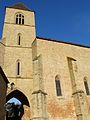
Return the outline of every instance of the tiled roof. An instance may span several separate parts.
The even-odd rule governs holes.
[[[9,7],[10,8],[18,9],[23,10],[35,12],[31,10],[25,6],[21,3],[18,3],[14,5]]]

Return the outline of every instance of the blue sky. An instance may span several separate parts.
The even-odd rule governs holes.
[[[90,46],[90,0],[54,0],[0,0],[0,37],[1,39],[1,35],[3,26],[4,14],[5,6],[10,6],[18,2],[22,2],[25,5],[32,10],[34,10],[36,13],[36,30],[37,36],[43,37],[50,38],[58,40],[66,41],[74,43],[76,43],[84,45]]]
[[[12,98],[6,103],[13,103],[14,102],[16,104],[21,104],[21,102],[17,99],[13,97],[14,98]]]

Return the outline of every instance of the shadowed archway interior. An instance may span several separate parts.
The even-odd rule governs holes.
[[[25,114],[29,113],[30,107],[29,102],[26,96],[20,91],[16,89],[16,90],[11,91],[7,96],[6,99],[6,120],[22,120],[25,116]],[[9,100],[11,99],[14,98],[18,100],[21,104],[15,103],[16,101],[15,102],[11,102],[10,104]],[[27,117],[30,118],[30,117],[31,116]]]
[[[6,102],[10,100],[10,99],[14,97],[18,99],[22,104],[27,106],[30,107],[29,102],[27,98],[22,92],[18,90],[15,90],[13,91],[7,95],[6,100]]]

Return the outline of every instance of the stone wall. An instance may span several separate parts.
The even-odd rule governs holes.
[[[89,82],[90,74],[89,76],[90,66],[90,62],[89,60],[90,52],[89,48],[83,47],[77,45],[73,45],[65,43],[59,42],[55,42],[41,39],[37,39],[37,40],[33,42],[36,42],[37,50],[37,56],[41,55],[42,57],[43,73],[44,85],[45,91],[48,95],[47,97],[47,101],[48,107],[47,105],[48,113],[50,119],[54,119],[59,120],[57,119],[68,120],[75,120],[79,118],[75,116],[77,115],[78,116],[76,112],[75,100],[74,96],[72,95],[73,93],[72,84],[69,69],[67,57],[68,57],[72,58],[76,60],[76,64],[73,69],[77,69],[75,74],[75,78],[76,86],[77,90],[82,90],[86,94],[85,88],[84,85],[84,77],[87,76],[88,78],[88,85],[90,85],[90,80]],[[59,74],[60,76],[61,88],[62,92],[62,96],[58,96],[56,95],[55,76]],[[88,105],[89,103],[89,96],[87,96],[86,95],[84,104],[85,103],[84,107],[86,108],[85,111],[82,111],[82,114],[90,109],[86,105],[88,99]],[[90,115],[87,112],[88,116]],[[86,118],[87,120],[90,117]],[[78,99],[76,101],[78,101],[79,97]],[[81,120],[82,120],[82,118],[80,119]],[[83,119],[84,120],[85,120],[85,118]],[[82,104],[81,106],[83,106]],[[34,55],[35,57],[35,54]],[[89,87],[90,89],[90,86]],[[83,107],[82,108],[83,110]]]
[[[61,42],[52,41],[47,39],[47,40],[40,38],[36,38],[35,27],[34,16],[34,12],[30,11],[23,10],[11,8],[6,8],[6,12],[5,17],[3,33],[3,38],[7,38],[2,41],[4,43],[0,43],[0,65],[2,65],[5,73],[7,76],[10,82],[11,85],[12,81],[15,85],[15,89],[20,90],[28,98],[30,105],[30,109],[28,110],[26,105],[24,110],[27,112],[24,115],[23,119],[29,118],[29,113],[30,115],[30,119],[34,120],[45,120],[49,118],[49,120],[89,120],[90,114],[90,98],[89,94],[87,97],[84,83],[84,79],[86,76],[88,83],[90,89],[90,72],[89,74],[90,68],[90,48],[82,46],[67,43]],[[61,90],[62,94],[61,96],[57,96],[56,91],[55,78],[58,74],[60,76]],[[15,16],[17,13],[21,13],[24,15],[25,19],[25,24],[23,25],[19,24],[21,25],[15,23]],[[20,74],[18,77],[17,72],[17,61],[21,62],[20,63]],[[19,32],[21,34],[20,45],[18,45],[18,36]],[[47,116],[47,112],[48,110],[48,114]],[[47,106],[47,111],[46,109]]]
[[[10,84],[13,83],[15,84],[15,89],[22,91],[25,95],[29,101],[30,105],[30,109],[32,109],[32,101],[33,83],[33,75],[32,58],[32,51],[31,44],[34,40],[36,36],[35,35],[35,27],[34,16],[34,12],[30,11],[17,9],[11,8],[6,8],[5,18],[4,22],[3,33],[2,37],[7,39],[3,41],[2,41],[5,45],[5,51],[4,55],[3,53],[1,54],[5,56],[4,57],[4,61],[2,58],[2,60],[4,63],[3,69],[9,80]],[[24,15],[24,25],[20,24],[16,24],[16,14],[19,13],[20,13]],[[17,75],[17,64],[18,60],[20,63],[20,75]],[[20,43],[20,45],[18,45],[18,36],[19,32],[21,34]],[[11,92],[13,92],[12,91],[8,91]],[[3,49],[2,51],[4,52]],[[10,90],[10,88],[8,89]]]
[[[4,64],[4,56],[5,50],[5,46],[1,41],[0,43],[0,66],[3,66]]]
[[[6,82],[5,82],[3,77],[2,76],[0,72],[0,120],[4,120],[5,118],[5,110],[6,96]]]

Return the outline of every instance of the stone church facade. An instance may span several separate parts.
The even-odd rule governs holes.
[[[35,17],[34,19],[35,12],[30,10],[20,3],[10,7],[6,7],[4,24],[3,31],[2,39],[0,43],[0,64],[10,83],[8,86],[6,101],[14,97],[21,101],[23,105],[24,109],[24,113],[21,120],[90,120],[90,47],[60,41],[37,37],[36,38],[35,25]]]

